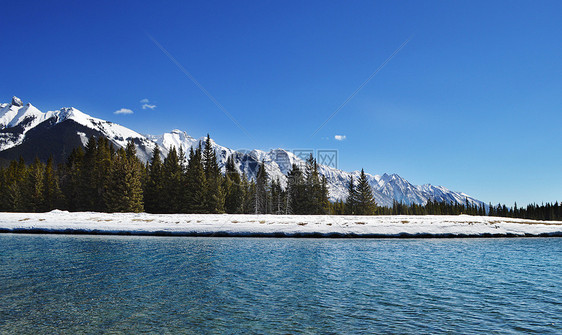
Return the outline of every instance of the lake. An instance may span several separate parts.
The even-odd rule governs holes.
[[[317,239],[156,237],[41,235],[0,234],[0,333],[189,333],[221,334],[228,333],[282,334],[373,333],[417,334],[421,333],[494,334],[536,333],[541,334],[562,334],[562,238],[444,239]]]

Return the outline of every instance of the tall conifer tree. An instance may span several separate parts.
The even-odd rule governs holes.
[[[49,211],[55,209],[60,209],[64,207],[64,197],[60,188],[58,177],[54,168],[53,163],[53,157],[51,156],[48,160],[45,169],[43,177],[43,196],[44,200],[42,208],[43,211]]]
[[[156,145],[153,151],[152,158],[148,165],[148,169],[147,173],[148,175],[144,193],[144,202],[146,211],[152,213],[163,213],[164,209],[163,202],[163,176],[161,154],[159,147]]]
[[[297,164],[293,164],[291,169],[288,174],[287,181],[287,185],[286,214],[306,214],[306,209],[307,197],[305,184],[304,177],[302,171]]]
[[[270,202],[269,177],[267,171],[265,170],[265,166],[262,161],[258,166],[258,171],[255,180],[255,191],[254,206],[255,214],[266,214],[270,213]]]
[[[208,213],[224,213],[225,194],[223,188],[222,175],[219,168],[215,152],[213,148],[209,134],[208,133],[205,143],[203,154],[203,165],[206,179],[205,202]]]
[[[224,180],[225,200],[225,211],[228,213],[243,213],[244,196],[244,192],[242,182],[242,178],[235,164],[233,156],[229,156],[226,163],[225,170],[226,172]]]
[[[111,212],[141,212],[144,210],[141,180],[142,174],[142,169],[135,157],[129,156],[124,148],[119,149],[112,165],[110,174],[104,195],[107,210]]]
[[[373,215],[376,209],[375,202],[371,187],[369,184],[363,169],[362,170],[358,181],[357,188],[357,215]]]
[[[348,185],[348,193],[345,205],[345,214],[349,215],[353,215],[356,214],[357,200],[357,193],[354,182],[353,177],[354,176],[351,176],[350,181]]]
[[[172,147],[169,152],[163,163],[162,173],[163,177],[162,188],[162,200],[161,204],[165,213],[176,213],[180,212],[182,204],[182,169],[179,161],[179,157],[176,148]]]
[[[205,200],[206,182],[205,174],[202,163],[202,151],[200,143],[196,150],[190,149],[189,159],[185,177],[186,183],[186,187],[184,207],[186,212],[191,213],[204,213],[206,210]]]

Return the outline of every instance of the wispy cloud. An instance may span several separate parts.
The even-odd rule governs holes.
[[[149,104],[149,102],[150,102],[148,98],[143,98],[145,99],[140,100],[141,105],[142,103],[142,108],[143,110],[148,109],[153,110],[158,106],[154,104]]]
[[[342,141],[346,139],[346,135],[336,135],[335,134],[334,139],[338,141]]]
[[[114,114],[133,114],[134,112],[130,109],[125,108],[121,108],[121,109],[114,112]]]

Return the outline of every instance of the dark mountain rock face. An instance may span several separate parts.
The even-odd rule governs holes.
[[[27,132],[24,140],[20,145],[0,151],[0,161],[5,163],[21,157],[27,162],[31,162],[36,157],[45,162],[51,155],[56,163],[60,163],[64,162],[73,149],[84,145],[83,139],[92,136],[101,136],[100,132],[84,126],[71,120],[67,120],[57,124],[55,119],[50,119],[40,124]],[[21,131],[21,127],[15,127],[0,131],[0,134]]]

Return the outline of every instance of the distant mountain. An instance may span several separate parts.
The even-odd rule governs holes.
[[[42,112],[28,102],[25,106],[19,98],[13,96],[11,104],[0,104],[0,159],[7,160],[16,159],[21,155],[26,161],[30,161],[36,157],[45,160],[52,154],[57,161],[63,161],[72,149],[80,145],[85,145],[90,136],[104,136],[110,139],[112,143],[118,147],[125,146],[129,139],[133,139],[139,150],[140,159],[147,160],[156,144],[139,133],[117,124],[90,116],[74,108],[65,108],[55,111]]]
[[[137,148],[139,158],[146,162],[157,145],[165,156],[171,147],[182,148],[187,154],[190,148],[198,145],[204,138],[197,139],[180,130],[176,130],[160,135],[143,135],[120,125],[90,116],[74,108],[65,108],[55,111],[42,112],[28,102],[25,106],[19,98],[13,97],[11,103],[0,104],[0,163],[15,159],[21,156],[28,162],[37,157],[45,161],[51,155],[59,162],[63,162],[73,148],[86,144],[90,136],[105,136],[117,147],[124,147],[128,140],[133,140]],[[386,173],[382,175],[366,174],[373,191],[377,204],[390,207],[395,200],[407,204],[424,204],[430,199],[462,204],[468,203],[480,205],[484,203],[461,192],[455,192],[441,186],[435,186],[428,184],[419,186],[413,185],[399,175]],[[270,177],[279,180],[284,187],[287,173],[293,164],[304,164],[303,160],[294,153],[283,149],[276,149],[265,152],[260,150],[244,151],[236,151],[220,145],[212,141],[213,146],[217,153],[219,165],[223,170],[228,157],[232,155],[239,169],[251,178],[255,176],[259,162],[263,162]],[[327,165],[319,165],[319,172],[327,178],[331,200],[345,199],[347,195],[347,186],[351,178],[358,179],[360,171],[346,172]]]

